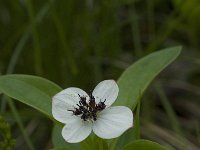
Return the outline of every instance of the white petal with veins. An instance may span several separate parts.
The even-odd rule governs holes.
[[[129,128],[133,126],[133,114],[131,110],[127,107],[121,106],[110,107],[116,99],[118,95],[119,90],[118,86],[114,80],[104,80],[98,84],[95,88],[92,93],[95,99],[94,102],[92,97],[89,97],[87,93],[81,89],[72,87],[64,90],[60,92],[53,97],[52,106],[52,113],[54,118],[59,121],[65,124],[62,130],[62,135],[65,140],[70,143],[76,143],[81,141],[88,137],[92,130],[93,130],[96,135],[102,138],[107,139],[115,138],[119,136],[125,132]],[[86,101],[82,97],[86,97]],[[106,108],[104,107],[106,104]]]
[[[74,106],[75,108],[79,102],[80,98],[79,95],[81,96],[85,96],[87,99],[88,100],[89,98],[87,93],[81,89],[77,88],[70,87],[72,88],[68,88],[64,90],[63,90],[55,95],[52,99],[53,99],[52,106],[52,113],[54,118],[59,121],[63,123],[67,123],[70,118],[73,114],[70,110],[74,110]]]
[[[92,93],[95,98],[96,103],[99,103],[100,101],[104,102],[102,101],[106,100],[105,103],[107,107],[111,106],[112,104],[116,99],[118,95],[119,90],[118,86],[114,80],[105,80],[101,82],[100,82],[95,88],[93,92],[94,93]]]
[[[62,135],[65,140],[70,143],[76,143],[81,141],[88,137],[92,130],[92,122],[88,121],[84,121],[81,119],[77,117],[77,118],[72,121],[66,125],[64,127],[62,130]]]
[[[98,114],[98,118],[97,119],[94,123],[93,128],[94,133],[98,136],[105,139],[115,138],[119,136],[128,129],[133,126],[133,116],[132,112],[128,107],[120,106],[117,106],[113,107],[107,108]]]

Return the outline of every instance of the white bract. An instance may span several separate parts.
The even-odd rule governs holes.
[[[110,107],[116,99],[118,95],[119,90],[118,86],[114,80],[104,80],[98,84],[90,95],[81,89],[73,87],[68,88],[58,93],[53,97],[52,112],[54,118],[60,122],[64,123],[65,125],[62,130],[62,135],[65,140],[70,143],[76,143],[81,141],[88,137],[92,131],[98,136],[102,138],[107,139],[115,138],[119,136],[129,128],[133,126],[133,116],[132,112],[128,107],[120,106],[116,106]]]

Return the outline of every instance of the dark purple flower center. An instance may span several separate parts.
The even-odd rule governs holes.
[[[79,107],[74,107],[74,110],[69,110],[67,111],[72,111],[73,113],[73,115],[79,116],[85,121],[89,120],[93,120],[96,121],[97,119],[97,113],[101,111],[107,106],[105,104],[106,98],[103,102],[101,101],[98,103],[95,102],[95,98],[91,93],[89,96],[89,100],[87,103],[86,98],[87,97],[81,96],[78,94],[79,98],[80,98],[79,102],[80,103],[76,105]]]

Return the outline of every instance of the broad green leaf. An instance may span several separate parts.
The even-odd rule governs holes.
[[[28,75],[3,75],[5,76],[0,76],[0,91],[5,94],[12,98],[13,98],[38,110],[42,112],[50,118],[53,119],[52,116],[51,111],[52,99],[51,101],[52,96],[62,90],[59,86],[48,80],[40,77]]]
[[[168,150],[168,149],[164,147],[157,143],[147,140],[137,140],[128,144],[123,148],[121,149],[124,150]]]
[[[124,105],[133,109],[134,110],[145,90],[154,78],[168,65],[180,54],[181,48],[182,47],[171,47],[173,48],[169,48],[156,52],[155,52],[139,60],[135,63],[126,69],[119,79],[118,81],[119,89],[119,95],[117,100],[114,105]],[[122,146],[132,141],[137,139],[137,132],[138,134],[137,128],[132,128],[131,128],[120,137],[115,147],[120,150]],[[136,127],[136,121],[134,121],[135,127]]]
[[[144,92],[145,90],[154,78],[165,68],[173,61],[174,61],[179,54],[180,54],[181,48],[182,47],[171,47],[173,48],[169,48],[156,52],[155,52],[139,60],[135,63],[126,69],[122,75],[120,77],[118,81],[119,89],[119,94],[117,99],[114,105],[123,105],[129,107],[133,109],[135,108],[140,98]]]

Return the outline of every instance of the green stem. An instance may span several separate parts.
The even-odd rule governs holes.
[[[36,24],[35,20],[34,11],[33,9],[31,0],[26,0],[26,2],[28,13],[30,20],[31,27],[33,38],[35,53],[35,70],[38,75],[42,75],[43,74],[42,61],[41,51],[39,39],[39,35],[36,28]]]
[[[92,143],[93,143],[90,136],[89,137],[80,143],[82,150],[93,150]]]
[[[162,44],[167,37],[170,36],[171,33],[173,33],[173,31],[177,28],[179,23],[183,20],[185,19],[185,17],[184,13],[177,17],[177,14],[178,10],[174,10],[171,14],[167,15],[169,16],[165,21],[160,27],[157,31],[157,36],[156,36],[154,41],[150,42],[150,43],[147,47],[146,52],[149,53],[155,51],[160,44]],[[182,6],[184,4],[183,2]],[[180,6],[178,7],[183,7],[181,6]]]
[[[140,30],[139,25],[140,27],[139,22],[138,15],[135,8],[135,3],[133,3],[132,6],[132,8],[129,13],[130,13],[130,17],[132,28],[133,41],[134,45],[134,49],[136,53],[137,56],[141,56],[142,54],[142,47],[141,43]]]
[[[148,21],[148,29],[150,34],[149,35],[149,39],[154,39],[155,37],[155,22],[154,17],[155,19],[154,14],[155,16],[154,11],[154,1],[150,1],[148,0],[146,1],[147,5],[147,9]]]
[[[157,92],[160,98],[162,104],[167,114],[170,121],[169,121],[171,124],[172,128],[177,134],[182,135],[182,133],[181,128],[175,113],[169,101],[169,100],[164,92],[163,87],[162,89],[161,83],[157,82],[155,86]]]
[[[19,127],[19,128],[21,131],[28,146],[30,150],[35,150],[28,136],[22,123],[22,121],[14,104],[12,101],[12,99],[8,97],[6,97],[8,103],[10,107],[14,117]]]
[[[21,37],[16,47],[15,48],[13,53],[9,62],[9,64],[6,71],[6,74],[10,74],[13,73],[18,60],[23,49],[23,48],[28,40],[30,36],[31,31],[31,27],[29,26],[25,31],[23,35]],[[26,133],[22,123],[21,119],[15,106],[12,100],[9,98],[6,99],[5,96],[3,96],[1,102],[1,112],[4,112],[6,108],[6,104],[8,101],[8,104],[12,111],[19,127],[29,148],[30,150],[34,150],[33,145],[32,147],[31,141]],[[39,23],[48,11],[48,9],[49,9],[47,4],[45,4],[39,12],[36,17],[34,22],[37,23]]]
[[[135,124],[134,129],[135,127],[135,139],[140,139],[140,107],[141,103],[139,100],[136,110],[135,122],[134,126]]]
[[[14,50],[9,62],[7,69],[5,74],[9,74],[13,73],[18,60],[23,49],[23,48],[28,40],[30,36],[31,30],[31,26],[30,28],[31,24],[25,31],[23,35],[21,37],[17,45]],[[35,23],[39,23],[43,18],[48,11],[49,8],[47,4],[45,5],[44,5],[37,15],[37,17],[35,19]],[[2,98],[1,105],[1,112],[4,112],[6,108],[6,102],[5,98]]]
[[[67,59],[70,69],[71,73],[75,75],[76,75],[78,71],[76,63],[71,49],[69,45],[70,44],[68,39],[67,38],[65,34],[66,34],[65,28],[64,28],[60,19],[57,14],[56,10],[52,2],[52,0],[48,0],[50,7],[50,11],[53,18],[54,23],[56,28],[58,32],[59,37],[62,47],[63,52],[65,55]],[[73,3],[70,3],[71,7],[73,7]]]

